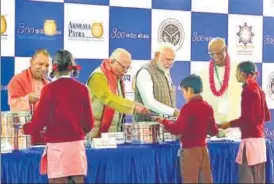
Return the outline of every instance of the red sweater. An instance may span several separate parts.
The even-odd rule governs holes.
[[[92,111],[90,102],[89,93],[87,87],[73,79],[69,78],[61,78],[44,87],[41,93],[41,97],[38,105],[34,114],[31,122],[24,125],[23,128],[25,134],[29,134],[33,135],[41,130],[46,126],[46,132],[45,134],[46,142],[52,143],[61,142],[67,142],[80,140],[84,140],[86,133],[90,132],[94,124],[94,119]],[[37,144],[37,142],[33,142],[33,144]]]
[[[197,96],[192,99],[186,104],[182,108],[180,112],[180,116],[178,118],[176,122],[169,121],[164,119],[163,123],[166,129],[171,133],[177,135],[181,134],[181,141],[183,145],[183,148],[188,148],[206,146],[206,138],[208,134],[212,136],[218,134],[218,129],[215,122],[213,109],[207,102],[203,100],[201,96]]]
[[[249,87],[244,87],[242,92],[241,111],[241,116],[237,119],[234,120],[230,122],[232,128],[233,127],[238,127],[241,129],[242,135],[242,139],[249,138],[256,138],[263,137],[264,135],[264,122],[267,121],[271,120],[271,116],[269,111],[267,105],[265,98],[265,95],[261,88],[257,88],[257,90],[253,91],[248,88]]]

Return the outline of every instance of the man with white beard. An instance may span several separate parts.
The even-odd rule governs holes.
[[[144,105],[156,113],[161,115],[165,115],[174,117],[178,117],[180,112],[176,107],[176,101],[175,96],[176,92],[176,88],[173,84],[170,74],[170,69],[174,61],[175,55],[175,51],[172,45],[167,43],[162,43],[156,52],[159,52],[159,57],[155,57],[151,62],[141,67],[141,69],[136,73],[135,90],[134,89],[135,95],[135,101],[140,103]],[[151,121],[151,117],[146,115],[134,114],[134,121],[136,122],[147,121]]]

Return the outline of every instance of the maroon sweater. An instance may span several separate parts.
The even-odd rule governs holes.
[[[188,148],[206,146],[206,138],[208,134],[212,136],[218,134],[218,129],[215,122],[213,109],[207,102],[203,100],[201,96],[197,96],[192,99],[186,104],[182,108],[180,112],[180,116],[178,118],[176,122],[169,121],[164,119],[163,123],[166,129],[171,133],[177,135],[181,134],[181,141],[183,145],[183,148]]]
[[[234,120],[230,122],[232,128],[233,127],[238,127],[241,129],[242,135],[242,139],[249,138],[256,138],[263,137],[264,135],[264,122],[267,121],[271,120],[271,116],[265,99],[265,95],[261,88],[258,87],[255,91],[248,88],[249,87],[244,87],[242,92],[241,111],[241,116],[237,119]]]
[[[46,132],[45,134],[46,142],[52,143],[63,142],[67,142],[80,140],[84,140],[86,133],[90,132],[94,124],[94,119],[92,111],[90,102],[89,93],[87,87],[73,79],[69,78],[61,78],[44,87],[41,93],[41,97],[38,105],[34,114],[31,122],[24,125],[23,128],[25,134],[30,134],[32,135],[40,131],[46,126]],[[32,144],[37,144],[34,139]]]

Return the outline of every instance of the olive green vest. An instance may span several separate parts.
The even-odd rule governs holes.
[[[175,96],[176,92],[174,87],[172,86],[162,70],[160,70],[155,62],[150,62],[142,67],[138,72],[137,70],[136,79],[140,70],[145,69],[150,73],[153,84],[153,90],[154,98],[158,101],[168,106],[175,108],[176,106]],[[150,116],[142,115],[136,113],[135,115],[134,113],[134,121],[138,122],[145,121],[151,121],[151,120]],[[135,81],[135,101],[144,104],[137,86]]]

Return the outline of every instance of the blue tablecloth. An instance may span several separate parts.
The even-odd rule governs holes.
[[[171,144],[153,145],[122,145],[115,149],[100,149],[102,150],[87,149],[88,167],[88,175],[86,179],[86,183],[181,183],[177,153],[179,147],[179,143],[169,143]],[[28,150],[19,151],[11,153],[1,154],[1,179],[2,183],[47,183],[47,177],[39,175],[39,163],[43,150],[38,148],[33,148]],[[212,142],[208,144],[208,146],[210,152],[211,164],[215,183],[237,183],[238,179],[237,164],[236,166],[235,160],[239,144],[235,142]],[[273,143],[267,142],[267,157],[268,161],[266,165],[266,173],[267,183],[274,183],[274,147]]]

